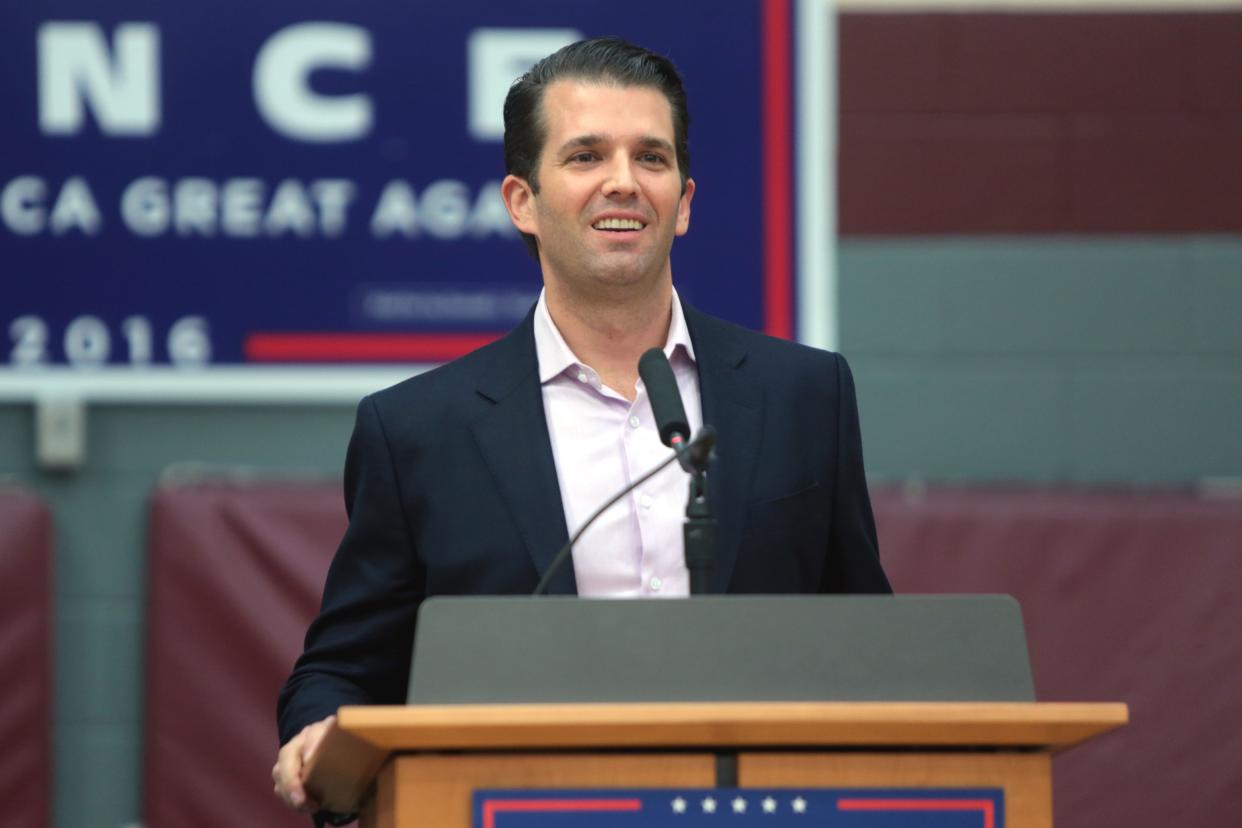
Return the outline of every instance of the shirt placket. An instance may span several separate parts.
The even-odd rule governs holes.
[[[658,553],[661,545],[660,528],[656,516],[657,483],[654,478],[639,486],[631,495],[631,506],[640,539],[639,589],[643,595],[658,596],[665,586]],[[635,398],[627,414],[625,427],[626,455],[630,480],[636,480],[660,460],[658,454],[651,449],[658,444],[658,437],[644,390],[640,384]]]

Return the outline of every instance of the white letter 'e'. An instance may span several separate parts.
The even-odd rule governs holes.
[[[469,93],[468,126],[471,136],[478,141],[498,141],[503,138],[504,130],[502,110],[510,85],[540,59],[581,38],[582,34],[575,29],[561,28],[538,29],[534,28],[507,29],[501,28],[480,28],[472,31],[468,38]]]
[[[271,127],[288,138],[319,143],[354,140],[365,136],[371,129],[373,116],[370,98],[362,94],[327,96],[317,94],[309,87],[309,77],[315,69],[326,68],[358,71],[368,67],[371,57],[370,33],[360,27],[343,23],[307,22],[289,26],[273,34],[258,51],[253,74],[253,93],[258,110]]]

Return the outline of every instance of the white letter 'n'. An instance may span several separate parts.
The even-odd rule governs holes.
[[[38,30],[38,95],[40,128],[45,134],[70,135],[81,131],[85,117],[85,106],[89,104],[101,131],[106,135],[129,136],[151,135],[158,130],[160,122],[159,29],[152,23],[124,23],[116,27],[111,55],[100,24],[84,21],[45,22]]]

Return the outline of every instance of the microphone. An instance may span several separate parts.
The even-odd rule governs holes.
[[[680,464],[687,473],[696,474],[703,472],[711,459],[716,437],[715,430],[709,425],[704,425],[699,434],[691,440],[690,429],[677,383],[668,359],[660,348],[652,348],[645,352],[640,359],[638,369],[648,396],[661,441],[675,450]]]
[[[670,363],[661,348],[651,348],[642,355],[638,364],[638,370],[648,396],[661,440],[664,444],[676,449],[680,455],[685,449],[684,443],[690,439],[690,429],[679,390]]]
[[[714,555],[716,522],[711,513],[706,491],[706,470],[712,458],[712,449],[716,440],[716,431],[709,425],[704,425],[696,437],[690,441],[690,430],[680,393],[671,367],[662,349],[653,347],[642,355],[638,366],[662,442],[672,447],[681,466],[690,476],[686,520],[683,525],[684,553],[692,595],[706,594],[709,590],[709,581]]]

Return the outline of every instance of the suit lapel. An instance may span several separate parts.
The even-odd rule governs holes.
[[[475,438],[500,492],[509,509],[541,578],[555,554],[569,538],[545,416],[533,336],[533,313],[493,348],[490,361],[480,375],[477,385],[478,394],[491,405],[473,423]],[[549,585],[548,593],[577,594],[572,559],[567,559]]]
[[[683,305],[698,364],[704,424],[712,424],[717,431],[716,459],[708,473],[708,495],[713,514],[718,522],[716,553],[710,582],[713,593],[723,593],[728,590],[744,526],[747,498],[753,477],[763,419],[762,395],[747,369],[747,354],[742,340],[728,325]]]

